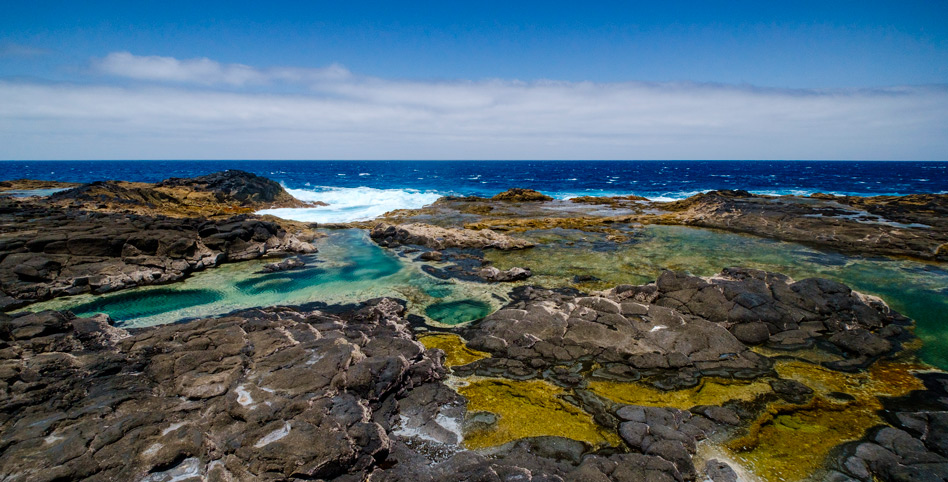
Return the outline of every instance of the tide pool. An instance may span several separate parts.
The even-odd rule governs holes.
[[[301,257],[307,264],[304,268],[272,273],[259,273],[260,269],[271,260],[256,260],[225,265],[198,273],[182,282],[169,285],[140,287],[103,295],[84,295],[54,300],[29,306],[30,312],[45,309],[69,310],[82,317],[107,312],[121,327],[143,327],[223,314],[237,310],[261,306],[296,305],[315,302],[331,304],[347,304],[384,296],[408,299],[410,312],[423,316],[428,305],[450,303],[480,308],[479,318],[498,308],[501,303],[492,295],[504,293],[498,286],[435,279],[421,271],[420,264],[397,256],[379,247],[362,230],[339,230],[315,241],[319,253]],[[446,323],[458,323],[456,316]]]

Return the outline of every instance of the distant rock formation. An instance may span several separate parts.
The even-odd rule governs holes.
[[[553,198],[531,189],[513,188],[496,195],[490,199],[494,201],[521,202],[528,202],[551,201]]]

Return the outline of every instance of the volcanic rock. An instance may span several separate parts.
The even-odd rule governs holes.
[[[27,201],[0,199],[0,299],[9,309],[28,302],[84,293],[103,293],[135,286],[166,283],[182,279],[191,273],[224,263],[290,253],[312,253],[316,248],[299,238],[309,239],[305,232],[289,233],[278,224],[243,215],[212,221],[112,213],[93,213],[68,209],[62,210]]]
[[[393,225],[379,222],[370,232],[370,236],[380,245],[386,247],[394,247],[402,245],[413,245],[426,247],[433,250],[442,250],[448,248],[470,248],[481,249],[490,248],[504,250],[524,249],[534,246],[531,242],[501,234],[488,229],[482,230],[475,230],[448,228],[416,223],[400,225]]]
[[[513,188],[489,198],[494,201],[519,202],[533,202],[552,201],[553,198],[531,189]]]

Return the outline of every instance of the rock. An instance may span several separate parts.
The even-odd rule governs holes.
[[[516,267],[503,271],[495,267],[486,267],[478,271],[478,275],[486,281],[497,282],[508,282],[524,280],[532,276],[532,272],[528,269]]]
[[[267,273],[296,269],[304,267],[306,262],[298,258],[288,258],[276,263],[271,263],[265,264],[261,271]]]
[[[315,246],[301,240],[278,224],[243,215],[213,220],[188,219],[113,213],[95,213],[47,206],[36,202],[2,198],[0,202],[0,215],[0,280],[5,296],[11,298],[4,305],[11,308],[44,299],[86,293],[102,293],[143,285],[166,283],[183,279],[190,274],[223,263],[291,253],[310,253],[315,251]]]
[[[797,380],[787,379],[777,379],[770,382],[772,389],[782,398],[792,403],[805,403],[813,395],[813,390]]]
[[[442,252],[438,251],[427,251],[419,254],[419,259],[429,261],[440,261],[444,258]]]
[[[813,345],[815,341],[824,339],[857,357],[846,362],[856,368],[892,350],[895,345],[883,335],[895,338],[903,331],[897,327],[906,319],[890,309],[881,300],[854,292],[842,283],[816,278],[795,281],[783,275],[745,268],[727,268],[709,280],[667,270],[652,284],[608,290],[605,295],[621,303],[637,302],[668,307],[690,316],[700,317],[727,327],[737,340],[748,345],[766,343],[774,348],[792,349]]]
[[[48,197],[49,204],[64,208],[81,208],[88,211],[113,212],[132,212],[145,215],[169,215],[178,217],[230,215],[240,213],[249,213],[260,209],[281,207],[286,208],[310,207],[314,204],[300,201],[290,196],[279,183],[244,171],[230,170],[192,178],[171,178],[155,184],[117,181],[98,181],[55,193]]]
[[[495,195],[490,199],[494,201],[519,202],[553,201],[553,198],[531,189],[513,188]]]
[[[511,237],[489,230],[476,230],[445,228],[424,224],[414,224],[394,225],[379,223],[370,232],[371,238],[383,247],[394,247],[402,245],[413,245],[422,246],[434,250],[442,250],[448,248],[470,248],[481,249],[490,248],[504,250],[511,250],[528,248],[534,245],[528,241]]]
[[[766,373],[771,369],[769,360],[754,353],[721,326],[696,317],[685,317],[675,311],[656,305],[640,305],[641,309],[624,308],[618,301],[605,297],[586,297],[527,287],[513,289],[513,302],[475,324],[460,330],[472,348],[492,353],[493,361],[477,361],[469,368],[475,371],[481,366],[505,359],[545,366],[591,357],[603,364],[623,364],[634,370],[657,370],[678,373],[680,367],[690,367],[692,374],[713,373],[717,376],[738,373]],[[676,383],[693,383],[678,377]]]
[[[714,459],[709,459],[705,465],[704,472],[711,482],[738,482],[739,479],[736,473],[727,463]]]
[[[730,330],[735,337],[742,342],[751,345],[758,345],[767,341],[770,337],[770,331],[766,324],[759,322],[750,322],[733,325]]]
[[[856,329],[841,331],[833,335],[829,339],[830,342],[844,350],[865,356],[872,357],[878,356],[886,353],[892,350],[892,344],[888,341],[881,337],[861,328]]]
[[[399,417],[399,405],[424,428],[449,415],[459,417],[463,404],[454,392],[437,381],[444,371],[413,338],[404,318],[404,304],[381,298],[337,314],[281,308],[253,309],[217,318],[141,330],[133,335],[109,325],[106,318],[83,319],[52,311],[11,317],[0,321],[0,341],[18,351],[11,359],[10,350],[0,351],[0,371],[5,389],[0,395],[0,444],[0,474],[10,481],[97,478],[112,480],[179,480],[216,471],[226,479],[365,477],[379,461],[385,460],[398,436],[391,423]],[[457,437],[444,442],[457,444]]]
[[[662,222],[722,229],[862,254],[877,254],[913,257],[930,260],[948,260],[948,213],[948,194],[919,194],[904,196],[882,196],[868,197],[815,195],[810,197],[782,196],[778,198],[753,195],[744,191],[712,191],[669,203],[655,203],[656,207],[671,211],[670,215],[662,216]]]
[[[282,204],[294,204],[295,199],[287,193],[279,183],[251,173],[239,170],[227,170],[193,178],[170,178],[155,184],[156,188],[175,188],[186,187],[198,191],[215,193],[219,201],[234,201],[241,205],[281,205],[281,207],[289,207]]]

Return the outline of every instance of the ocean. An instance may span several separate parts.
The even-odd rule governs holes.
[[[172,177],[191,177],[228,169],[241,169],[278,181],[300,200],[328,202],[329,207],[289,212],[270,212],[303,221],[338,222],[370,219],[393,209],[422,207],[443,195],[466,195],[489,196],[513,187],[536,189],[559,199],[587,195],[637,195],[657,200],[681,199],[700,192],[721,189],[744,189],[754,193],[775,195],[825,193],[853,195],[948,193],[948,162],[810,161],[5,161],[0,163],[0,180],[25,178],[83,182],[113,179],[131,181],[153,182]]]

